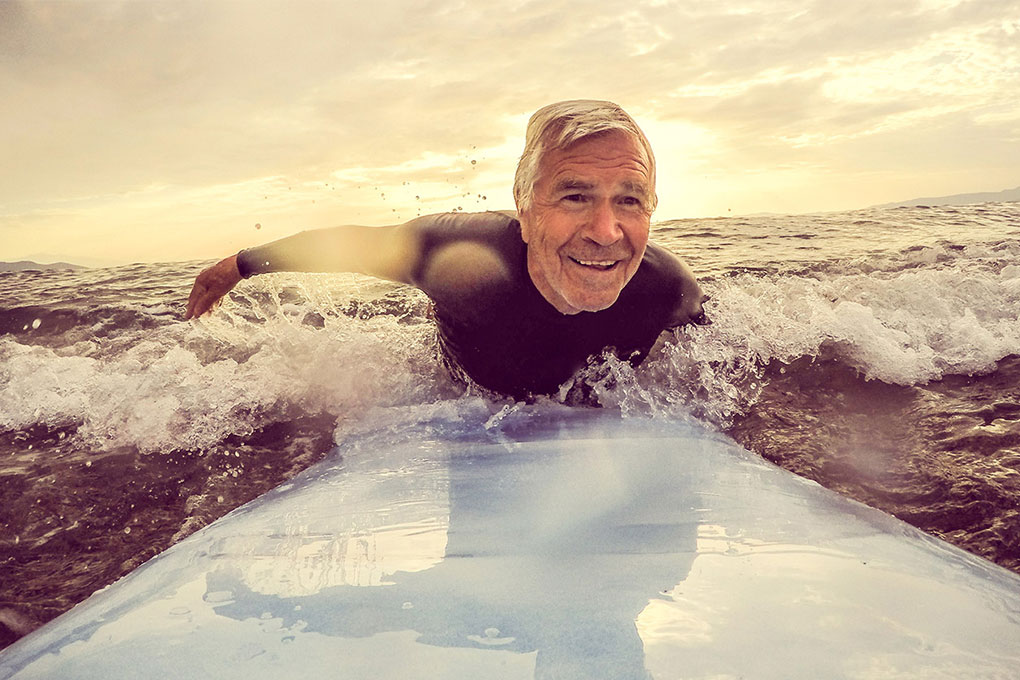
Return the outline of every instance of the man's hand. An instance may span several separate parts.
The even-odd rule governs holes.
[[[675,313],[673,321],[676,326],[688,324],[701,325],[709,325],[713,322],[706,316],[702,303],[709,301],[710,297],[702,293],[699,286],[696,291],[692,291],[684,297],[680,307]]]
[[[681,285],[681,299],[669,327],[675,327],[687,324],[704,325],[711,325],[711,320],[707,318],[703,305],[711,298],[704,294],[692,271],[685,264],[681,263],[682,272]]]
[[[189,297],[185,318],[186,320],[200,316],[214,307],[242,278],[237,266],[236,255],[224,259],[212,266],[202,271],[197,277]]]
[[[702,295],[696,312],[690,315],[690,322],[696,325],[711,325],[712,321],[707,317],[703,307],[703,303],[709,301],[711,298],[707,295]]]

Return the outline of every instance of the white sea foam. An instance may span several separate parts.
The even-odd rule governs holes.
[[[0,430],[19,430],[35,425],[74,427],[86,446],[107,450],[126,445],[149,451],[210,447],[230,435],[245,436],[268,421],[325,412],[341,420],[358,417],[371,407],[433,400],[451,386],[435,358],[434,332],[427,323],[403,324],[391,315],[359,320],[333,312],[322,329],[301,323],[297,310],[285,307],[254,322],[242,319],[238,305],[229,302],[221,312],[194,324],[181,322],[119,340],[114,348],[89,346],[91,356],[67,353],[67,349],[20,344],[12,338],[0,338]]]
[[[851,274],[818,279],[773,277],[754,279],[746,277],[720,282],[716,291],[719,323],[709,329],[709,335],[721,333],[727,346],[749,348],[761,361],[788,361],[800,356],[817,356],[827,352],[855,367],[870,378],[906,385],[933,381],[949,373],[968,374],[991,370],[999,359],[1020,351],[1020,296],[1012,278],[959,265],[945,268],[908,270],[884,275]]]
[[[890,272],[755,276],[747,274],[719,279],[706,285],[711,326],[680,328],[662,351],[636,370],[621,361],[610,360],[587,375],[603,405],[676,419],[690,412],[721,425],[756,402],[764,369],[771,362],[789,363],[801,357],[834,359],[859,370],[865,378],[903,385],[923,384],[951,374],[974,374],[992,371],[1000,359],[1020,352],[1020,267],[989,267],[984,260],[958,258],[949,265],[936,268],[915,268]]]
[[[87,445],[104,450],[129,445],[146,451],[206,448],[231,435],[246,436],[267,422],[312,413],[334,415],[339,423],[337,438],[396,422],[422,427],[436,418],[448,423],[466,417],[484,424],[500,406],[463,393],[445,374],[437,357],[434,328],[423,318],[408,319],[389,313],[357,319],[339,311],[350,299],[339,300],[310,283],[299,302],[281,302],[276,283],[264,281],[245,290],[249,299],[226,304],[221,311],[196,323],[176,323],[109,343],[62,349],[21,344],[9,337],[0,340],[0,429],[17,430],[40,424],[74,428]],[[663,351],[636,370],[624,362],[609,360],[585,376],[602,405],[677,418],[691,412],[720,424],[755,401],[764,365],[807,357],[833,358],[859,369],[865,377],[903,385],[924,383],[946,375],[990,371],[1001,358],[1020,351],[1020,266],[989,267],[981,258],[958,258],[948,265],[886,272],[722,277],[708,284],[710,326],[681,328]],[[322,328],[301,322],[309,312],[322,316]],[[269,296],[256,305],[257,293]]]
[[[245,282],[217,312],[196,322],[174,321],[163,297],[136,290],[132,272],[118,276],[112,289],[109,275],[96,271],[65,274],[66,303],[45,302],[53,281],[9,277],[0,288],[18,325],[0,339],[0,430],[17,431],[39,425],[73,429],[86,446],[105,450],[127,445],[147,451],[208,448],[233,435],[244,436],[270,423],[311,413],[336,417],[338,438],[384,427],[428,428],[430,423],[487,423],[513,404],[494,402],[454,384],[443,370],[423,294],[360,277],[264,276]],[[866,378],[904,385],[920,384],[949,375],[991,371],[1000,359],[1020,351],[1020,242],[1006,239],[962,243],[939,240],[944,227],[921,220],[928,234],[923,244],[903,247],[924,231],[917,224],[879,253],[867,253],[857,247],[856,213],[825,218],[770,218],[759,221],[713,221],[711,233],[689,234],[688,222],[663,233],[681,253],[729,239],[739,252],[720,257],[704,287],[713,298],[706,308],[713,325],[680,329],[660,353],[635,370],[624,362],[609,360],[584,377],[603,406],[679,419],[691,413],[719,424],[754,404],[766,365],[809,357],[833,359],[858,369]],[[181,264],[146,271],[149,278],[182,287],[177,297],[184,299],[193,274]],[[81,321],[60,332],[48,331],[51,305],[56,313],[74,312]],[[841,223],[837,244],[828,236],[805,238],[811,227]],[[106,296],[98,308],[72,302],[94,290]],[[760,253],[758,273],[735,273]],[[761,250],[762,234],[770,235],[773,250]],[[1005,206],[1002,219],[1014,219],[1018,209]],[[21,329],[40,315],[44,316],[38,329]],[[1002,232],[1001,224],[988,224],[985,232]],[[103,333],[89,331],[101,319]],[[889,211],[871,217],[888,219]]]

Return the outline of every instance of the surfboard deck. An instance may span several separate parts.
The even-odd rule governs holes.
[[[586,409],[563,409],[550,413],[524,413],[491,428],[444,423],[362,437],[287,483],[194,534],[0,654],[0,678],[400,678],[656,678],[1014,678],[1020,665],[1020,577],[779,468],[695,423],[664,423]]]

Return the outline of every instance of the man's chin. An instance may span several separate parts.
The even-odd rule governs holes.
[[[615,303],[619,296],[619,291],[594,295],[589,292],[583,294],[573,295],[565,298],[568,304],[577,312],[595,312],[602,311],[609,308]]]

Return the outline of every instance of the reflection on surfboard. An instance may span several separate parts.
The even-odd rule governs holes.
[[[302,630],[345,638],[364,638],[390,632],[415,631],[415,643],[445,648],[490,648],[532,657],[533,677],[561,677],[566,670],[578,677],[646,678],[642,643],[635,622],[649,602],[684,579],[695,556],[697,524],[692,519],[695,497],[681,475],[665,474],[675,463],[669,449],[647,451],[637,456],[620,456],[612,440],[589,439],[572,442],[553,453],[530,450],[526,444],[470,446],[449,452],[442,466],[431,455],[429,465],[366,467],[354,460],[336,488],[364,490],[373,500],[340,494],[346,526],[333,525],[333,538],[298,545],[282,535],[283,548],[263,544],[261,553],[295,555],[296,564],[274,563],[274,572],[260,571],[261,557],[252,553],[249,565],[210,572],[208,590],[234,592],[235,602],[217,608],[218,614],[244,620],[269,614],[287,628],[303,621]],[[379,514],[354,509],[383,507]],[[306,548],[316,545],[310,560]],[[300,593],[315,583],[314,592]]]

